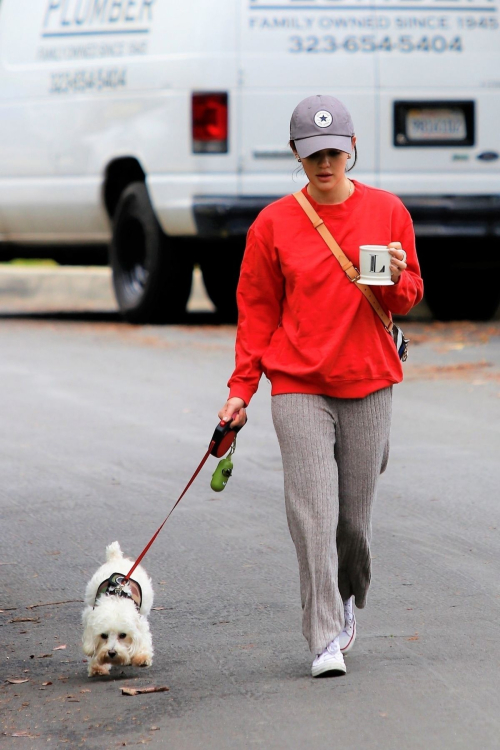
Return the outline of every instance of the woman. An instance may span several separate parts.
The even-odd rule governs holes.
[[[312,675],[346,673],[343,655],[352,648],[357,633],[353,605],[364,608],[371,575],[370,547],[371,513],[378,477],[387,465],[393,384],[402,381],[402,367],[393,341],[363,294],[351,283],[295,198],[290,195],[265,207],[249,230],[237,294],[239,317],[236,342],[236,366],[229,382],[230,394],[218,416],[240,426],[246,422],[246,409],[264,372],[272,383],[272,415],[282,454],[287,520],[298,557],[304,633],[313,655]],[[405,314],[421,300],[423,291],[410,215],[396,196],[347,178],[347,161],[358,154],[351,115],[340,101],[330,96],[312,96],[299,103],[291,117],[290,144],[309,181],[303,192],[350,260],[359,268],[359,245],[368,244],[388,245],[392,258],[390,266],[393,285],[371,287],[384,308],[392,313]]]

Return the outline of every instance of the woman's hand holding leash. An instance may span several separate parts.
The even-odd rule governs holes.
[[[387,246],[392,257],[392,260],[390,265],[391,275],[391,280],[396,284],[397,284],[401,275],[407,267],[406,260],[406,252],[403,250],[400,242],[391,242]]]
[[[245,403],[241,398],[233,397],[227,401],[218,414],[219,418],[226,422],[231,421],[231,427],[243,427],[247,420],[245,405]]]

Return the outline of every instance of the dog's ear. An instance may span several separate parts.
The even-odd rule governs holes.
[[[88,656],[93,656],[96,646],[94,633],[93,633],[91,628],[87,627],[84,631],[82,639],[82,644],[83,652]]]
[[[82,646],[84,653],[88,656],[93,656],[96,648],[96,639],[93,630],[90,626],[88,622],[88,614],[89,613],[85,612],[83,618],[84,630],[82,638]]]

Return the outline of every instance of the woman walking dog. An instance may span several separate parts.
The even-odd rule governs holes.
[[[249,230],[237,294],[239,317],[236,341],[236,366],[229,382],[229,399],[218,414],[221,419],[233,418],[233,424],[244,425],[248,405],[264,372],[272,384],[272,415],[283,459],[286,513],[298,560],[304,633],[313,655],[312,675],[346,673],[343,655],[352,648],[357,632],[352,600],[360,609],[365,606],[371,575],[370,543],[372,506],[380,473],[384,471],[388,458],[393,384],[402,381],[402,369],[396,346],[369,302],[349,279],[295,197],[289,195],[264,208]],[[404,315],[421,300],[423,291],[410,215],[397,196],[347,178],[347,163],[357,152],[352,118],[342,102],[330,96],[312,96],[297,104],[290,122],[290,145],[309,181],[302,193],[355,267],[359,267],[359,246],[366,244],[389,246],[391,285],[372,288],[385,311]]]

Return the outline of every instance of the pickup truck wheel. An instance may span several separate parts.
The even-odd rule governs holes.
[[[122,192],[114,214],[110,259],[115,293],[122,315],[131,323],[162,323],[173,322],[181,318],[190,294],[192,279],[192,261],[176,245],[175,241],[164,234],[154,213],[145,184],[140,181],[131,184]]]
[[[492,318],[500,305],[500,286],[497,281],[500,270],[500,263],[497,250],[490,241],[478,241],[468,237],[466,241],[459,239],[451,242],[443,240],[437,243],[423,241],[424,249],[420,258],[424,283],[424,292],[426,301],[435,318],[442,321],[464,320],[479,321],[486,321]],[[435,259],[438,253],[449,260],[444,269],[437,270]],[[478,247],[474,249],[474,242]]]
[[[209,296],[216,308],[218,316],[225,322],[232,323],[236,322],[237,318],[236,292],[245,243],[244,238],[238,238],[229,240],[222,239],[216,243],[208,242],[200,257],[200,266],[205,287]]]

